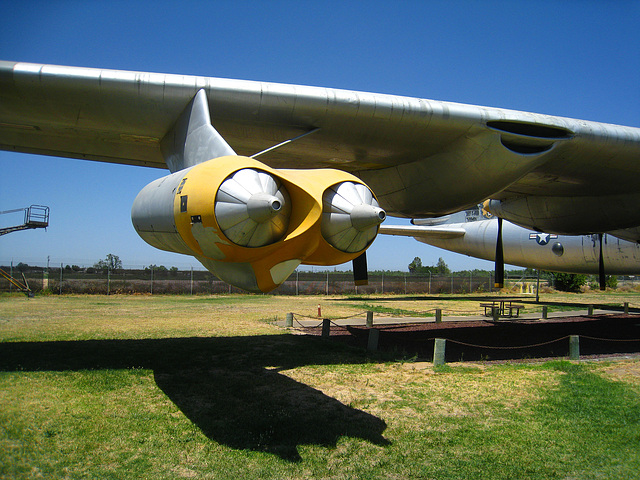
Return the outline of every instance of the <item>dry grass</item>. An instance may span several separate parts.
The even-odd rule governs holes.
[[[497,406],[508,409],[518,409],[537,400],[539,391],[553,387],[558,384],[558,372],[522,371],[516,370],[508,372],[476,365],[447,371],[447,376],[434,370],[431,363],[408,363],[370,364],[365,367],[337,366],[328,367],[308,366],[280,372],[295,380],[312,386],[345,404],[360,408],[381,417],[389,424],[404,428],[415,420],[416,416],[425,414],[444,417],[462,417],[471,416],[491,422],[489,412]]]
[[[602,369],[602,372],[605,377],[615,380],[640,386],[640,363],[635,360],[626,360],[622,359],[617,361],[614,364]]]

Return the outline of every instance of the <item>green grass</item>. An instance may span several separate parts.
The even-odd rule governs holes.
[[[337,343],[288,333],[263,321],[265,317],[297,309],[293,299],[284,300],[266,296],[233,297],[68,297],[27,300],[3,297],[0,305],[0,479],[258,478],[304,478],[565,479],[640,478],[640,360],[572,363],[563,361],[527,365],[449,364],[435,370],[427,363],[394,361]],[[301,305],[314,306],[318,299],[300,299]]]
[[[430,311],[419,311],[407,309],[388,307],[366,303],[360,304],[347,304],[345,305],[360,311],[371,311],[375,313],[379,313],[397,316],[420,317],[431,317],[435,316],[434,308]]]

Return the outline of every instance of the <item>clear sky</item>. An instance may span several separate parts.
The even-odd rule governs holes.
[[[0,59],[16,61],[232,78],[342,88],[515,109],[640,127],[640,2],[634,1],[401,1],[199,1],[0,1],[3,19],[0,31]],[[49,230],[17,232],[0,237],[0,263],[23,261],[30,264],[68,264],[91,265],[109,253],[118,255],[126,266],[157,264],[187,268],[200,265],[190,257],[158,251],[139,238],[130,223],[130,209],[137,192],[149,182],[165,174],[160,170],[59,158],[0,152],[0,211],[41,203],[52,207]],[[405,270],[416,255],[427,265],[434,265],[441,256],[452,269],[491,268],[493,264],[430,247],[410,239],[379,236],[369,251],[369,268]]]

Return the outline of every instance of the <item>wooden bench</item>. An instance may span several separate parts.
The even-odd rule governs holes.
[[[493,316],[493,310],[496,309],[500,310],[500,304],[497,302],[494,302],[490,303],[481,303],[480,306],[484,308],[484,315],[489,317]],[[499,310],[498,314],[500,315],[501,313]]]
[[[518,317],[520,312],[520,310],[525,308],[525,306],[520,304],[510,304],[509,306],[505,306],[505,310],[508,310],[508,314],[505,314],[505,316],[512,317]],[[515,310],[515,315],[514,313]]]

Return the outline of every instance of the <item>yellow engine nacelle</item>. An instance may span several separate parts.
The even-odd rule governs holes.
[[[377,234],[379,224],[386,218],[370,189],[356,177],[343,171],[328,169],[306,170],[277,170],[251,158],[239,156],[225,156],[179,171],[150,183],[137,196],[132,208],[132,222],[138,233],[147,243],[160,249],[194,256],[209,270],[224,281],[249,291],[268,292],[280,285],[302,263],[314,265],[334,265],[350,261],[366,250]]]

